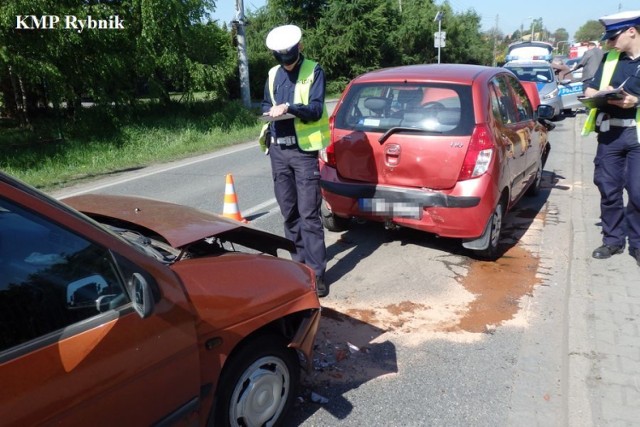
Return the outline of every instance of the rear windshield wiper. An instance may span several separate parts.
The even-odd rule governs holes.
[[[381,136],[378,140],[380,144],[383,144],[392,134],[400,132],[426,133],[433,133],[442,134],[443,132],[441,131],[429,130],[421,128],[409,127],[392,127]]]

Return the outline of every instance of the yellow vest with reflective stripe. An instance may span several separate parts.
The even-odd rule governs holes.
[[[305,151],[316,151],[328,146],[330,138],[328,114],[325,103],[323,105],[323,110],[321,118],[314,122],[304,122],[298,118],[294,118],[294,126],[298,142],[298,146]],[[317,63],[308,59],[304,59],[301,65],[294,92],[293,104],[299,104],[308,105],[310,88],[314,80],[314,70]],[[273,105],[275,105],[274,89],[274,85],[276,73],[280,67],[279,65],[270,69],[269,74],[269,89]]]
[[[612,49],[608,53],[606,57],[600,84],[599,90],[603,90],[609,85],[620,55],[618,51]],[[592,108],[589,112],[588,116],[584,124],[581,134],[582,136],[586,136],[593,131],[595,131],[597,112],[597,108]],[[636,109],[636,126],[639,142],[640,140],[640,109]]]

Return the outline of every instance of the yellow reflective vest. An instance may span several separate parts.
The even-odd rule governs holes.
[[[298,118],[294,118],[294,126],[298,142],[298,146],[305,151],[316,151],[328,146],[330,138],[328,114],[325,103],[323,105],[323,110],[321,118],[314,122],[304,122]],[[304,59],[301,65],[294,91],[294,95],[293,104],[299,104],[308,105],[310,88],[314,80],[314,70],[317,63],[308,59]],[[272,102],[275,106],[274,87],[275,77],[280,65],[270,68],[268,84]],[[269,124],[268,123],[263,126],[259,141],[263,149],[266,149],[266,145],[263,145],[263,140],[262,136],[265,134]]]
[[[600,84],[599,90],[603,90],[609,85],[620,55],[620,52],[613,49],[607,53]],[[581,134],[582,136],[586,136],[595,130],[597,114],[597,108],[592,108],[589,112],[588,116],[584,124]],[[640,109],[636,109],[636,128],[639,140],[640,142]]]

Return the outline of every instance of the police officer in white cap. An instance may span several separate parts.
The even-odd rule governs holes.
[[[629,252],[640,266],[640,112],[638,108],[640,100],[640,10],[615,14],[599,18],[605,29],[602,39],[611,50],[606,54],[593,79],[586,85],[585,96],[592,97],[600,91],[622,87],[620,99],[609,100],[601,107],[590,111],[583,130],[583,136],[594,130],[598,133],[598,145],[595,159],[594,182],[600,191],[601,199],[600,203],[602,232],[602,245],[593,251],[592,256],[597,259],[604,259],[623,252],[628,238]],[[623,190],[627,189],[628,205],[624,207]]]
[[[271,69],[265,86],[262,107],[263,114],[273,118],[269,126],[269,138],[267,149],[271,162],[275,193],[284,221],[285,236],[294,242],[297,250],[292,258],[307,265],[315,271],[318,295],[324,298],[330,291],[325,279],[326,262],[326,249],[320,211],[322,201],[319,183],[320,176],[317,152],[329,144],[329,124],[325,101],[325,75],[321,67],[315,62],[305,58],[301,52],[301,29],[294,25],[283,25],[270,31],[266,39],[266,44],[279,64]]]

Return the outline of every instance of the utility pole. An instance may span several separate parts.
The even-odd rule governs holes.
[[[520,40],[523,41],[524,41],[524,35],[523,31],[524,31],[523,27],[525,20],[527,20],[532,19],[531,15],[530,17],[525,18],[527,19],[521,21],[520,32],[521,35]],[[530,36],[530,41],[532,41],[531,38]]]
[[[497,39],[497,35],[499,26],[498,25],[499,19],[499,15],[496,15],[496,21],[494,30],[493,49],[493,62],[492,64],[494,67],[497,66],[496,51]]]
[[[232,22],[236,27],[239,64],[239,69],[240,85],[242,100],[245,107],[250,108],[251,106],[251,101],[249,79],[249,73],[248,60],[246,51],[245,22],[244,9],[243,0],[236,0],[236,19]]]
[[[437,46],[438,50],[438,64],[440,64],[441,60],[441,50],[442,40],[441,21],[443,16],[443,12],[439,11],[438,11],[435,17],[434,21],[438,21],[438,42]]]
[[[534,32],[533,32],[534,30],[535,20],[532,20],[531,27],[531,36],[530,41],[534,41],[535,40],[534,36]]]

